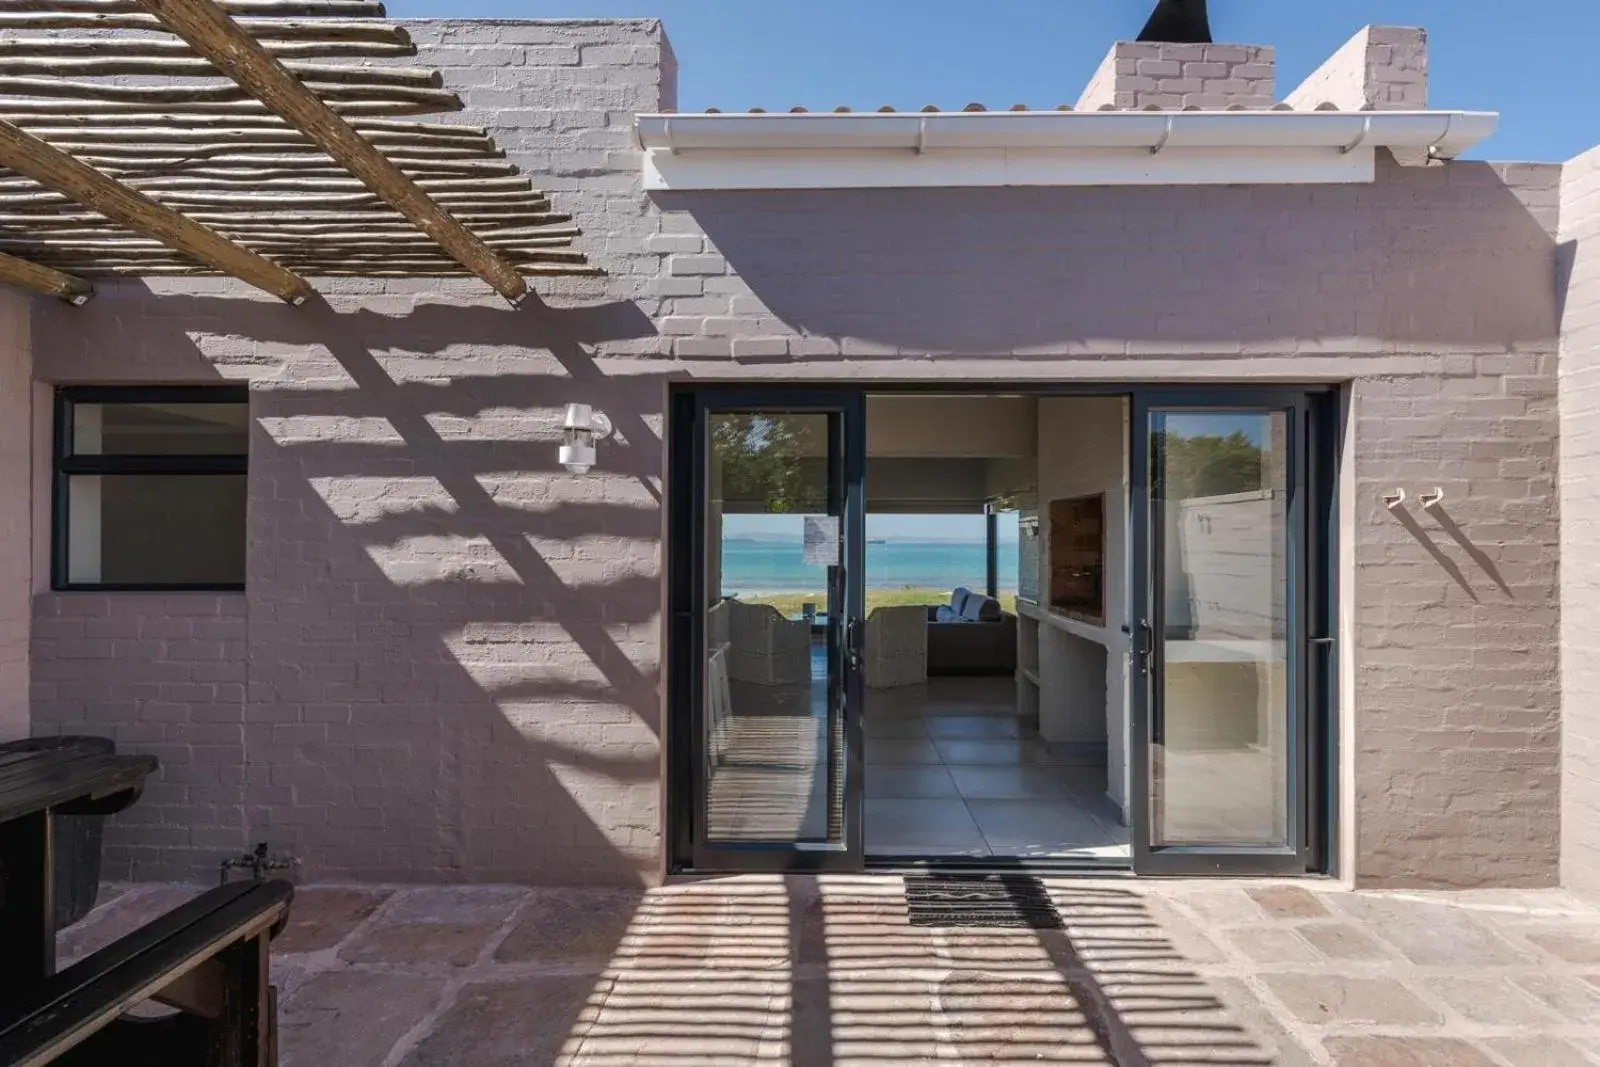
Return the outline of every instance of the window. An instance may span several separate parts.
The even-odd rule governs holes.
[[[58,589],[243,589],[245,574],[246,469],[248,446],[247,389],[234,387],[111,388],[73,387],[58,389],[56,412],[55,516],[53,546],[53,586]]]

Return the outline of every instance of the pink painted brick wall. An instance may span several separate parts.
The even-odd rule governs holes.
[[[245,771],[244,718],[247,642],[246,600],[239,594],[72,594],[38,596],[33,618],[33,705],[35,733],[81,733],[114,738],[120,749],[155,754],[163,764],[138,803],[112,819],[106,842],[106,877],[111,879],[215,876],[219,858],[243,851],[247,840],[241,790]]]
[[[1560,360],[1561,420],[1563,785],[1562,798],[1562,874],[1564,883],[1591,893],[1600,893],[1600,549],[1600,364],[1600,152],[1599,148],[1568,163],[1562,185],[1561,241],[1564,309]]]
[[[30,502],[32,494],[31,358],[27,296],[5,290],[0,293],[0,742],[29,734],[29,641],[32,582],[32,547]]]
[[[1372,186],[937,190],[641,195],[631,113],[672,103],[655,23],[503,23],[411,23],[422,53],[465,96],[465,121],[484,123],[585,230],[581,243],[610,276],[540,284],[547,307],[510,311],[473,281],[320,280],[328,305],[291,309],[220,280],[111,285],[86,309],[39,308],[37,374],[49,381],[249,379],[254,417],[243,753],[239,763],[245,840],[267,839],[300,855],[311,878],[514,879],[538,882],[643,880],[659,870],[662,431],[666,383],[679,379],[852,381],[1317,380],[1353,383],[1352,633],[1356,874],[1367,884],[1550,884],[1557,876],[1558,791],[1555,231],[1560,169],[1467,163],[1427,169],[1382,165]],[[618,423],[592,476],[571,477],[554,464],[561,405],[591,402]],[[1448,525],[1420,512],[1410,530],[1376,502],[1393,485],[1446,488]],[[68,598],[45,594],[35,600],[35,677],[63,668],[46,632]],[[196,850],[189,862],[129,827],[120,842],[150,870],[214,862]],[[109,653],[70,668],[85,684],[103,679],[128,722],[123,663]],[[196,804],[191,822],[222,835],[235,829]],[[33,708],[49,729],[65,720],[54,697]]]

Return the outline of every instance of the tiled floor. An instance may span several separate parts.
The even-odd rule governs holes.
[[[1556,890],[1358,894],[1319,884],[1049,880],[1047,887],[1066,924],[1064,931],[911,926],[899,877],[745,877],[687,882],[657,889],[529,889],[501,886],[315,887],[298,890],[287,931],[274,943],[273,980],[280,986],[281,1067],[500,1067],[775,1063],[809,1067],[938,1063],[1379,1067],[1597,1067],[1600,1063],[1600,907]],[[60,936],[67,959],[97,947],[198,891],[196,887],[143,885],[112,895],[88,920]]]
[[[1113,860],[1128,857],[1128,833],[1114,804],[1107,798],[1104,766],[1087,765],[1082,753],[1046,743],[1015,715],[1015,684],[1009,677],[932,678],[926,684],[869,692],[863,719],[866,738],[866,849],[872,857],[1005,857],[1009,858],[1084,857]]]

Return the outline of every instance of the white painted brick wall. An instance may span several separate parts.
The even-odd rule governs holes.
[[[1562,563],[1561,567],[1563,758],[1562,821],[1562,876],[1564,884],[1591,893],[1600,893],[1600,549],[1600,363],[1600,148],[1568,163],[1561,188],[1561,243],[1564,310],[1560,360]]]
[[[1197,108],[1218,110],[1233,106],[1268,109],[1275,101],[1275,49],[1270,46],[1219,44],[1188,44],[1122,41],[1114,44],[1077,103],[1076,110],[1165,108],[1169,109]]]

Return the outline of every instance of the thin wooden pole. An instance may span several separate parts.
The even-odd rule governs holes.
[[[86,303],[95,293],[90,283],[78,277],[0,252],[0,282],[7,282],[40,293],[57,297],[76,306]]]
[[[367,187],[435,241],[452,258],[486,282],[507,299],[515,302],[526,293],[526,285],[516,268],[456,220],[292,74],[258,42],[211,0],[136,0],[140,6],[268,108],[312,140]]]
[[[301,277],[88,166],[9,123],[0,121],[0,164],[11,169],[134,230],[296,305],[303,302],[314,291]]]

